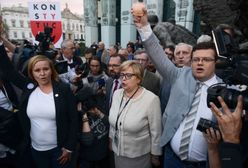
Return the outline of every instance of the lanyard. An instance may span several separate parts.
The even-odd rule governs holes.
[[[139,86],[136,90],[131,96],[128,100],[124,105],[122,109],[122,110],[119,111],[115,125],[115,129],[117,132],[118,128],[118,121],[123,111],[129,102],[137,92],[139,90]],[[124,93],[123,91],[123,94],[120,105],[119,109],[120,109],[123,101]]]

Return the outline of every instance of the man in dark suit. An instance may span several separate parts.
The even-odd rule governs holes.
[[[160,79],[156,74],[151,72],[146,69],[146,67],[148,64],[149,59],[148,55],[145,50],[137,50],[134,55],[134,60],[142,65],[144,69],[144,74],[143,79],[141,84],[143,87],[157,95],[159,95],[160,87]]]
[[[142,16],[135,16],[136,12],[132,11],[134,16],[134,22],[141,36],[145,48],[154,63],[156,68],[166,81],[171,84],[171,92],[167,106],[163,115],[163,127],[164,129],[161,138],[160,145],[165,146],[164,159],[164,168],[181,168],[185,167],[202,168],[206,167],[207,155],[207,143],[202,133],[196,130],[196,125],[201,117],[211,120],[213,117],[211,110],[207,107],[206,100],[208,87],[223,81],[215,75],[215,64],[217,56],[214,44],[209,42],[198,44],[194,47],[192,55],[191,67],[178,68],[167,58],[158,40],[152,31],[147,18],[147,11],[144,4],[140,6],[143,13]]]
[[[61,47],[62,54],[61,55],[58,59],[60,61],[64,60],[67,61],[68,65],[68,71],[65,73],[59,75],[60,79],[65,83],[69,83],[72,90],[76,90],[76,86],[73,83],[75,78],[77,77],[76,70],[79,66],[83,63],[80,57],[74,56],[75,49],[76,49],[74,44],[72,40],[67,39],[62,42]]]
[[[125,61],[125,58],[123,56],[119,55],[115,55],[115,56],[110,57],[108,64],[108,73],[110,77],[106,82],[106,108],[107,112],[108,112],[111,106],[112,100],[112,98],[114,91],[120,88],[121,88],[121,80],[119,78],[120,68],[119,68],[121,64]]]

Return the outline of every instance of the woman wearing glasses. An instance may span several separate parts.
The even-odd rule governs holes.
[[[158,156],[161,155],[161,149],[159,146],[160,137],[161,133],[161,116],[160,103],[159,99],[156,95],[151,92],[140,86],[142,80],[143,74],[143,69],[141,65],[133,61],[125,61],[120,67],[120,77],[122,81],[122,89],[117,90],[114,94],[109,116],[110,127],[110,131],[109,136],[112,149],[115,154],[115,164],[116,168],[135,168],[139,167],[146,168],[150,168],[152,163],[158,165],[159,163]]]

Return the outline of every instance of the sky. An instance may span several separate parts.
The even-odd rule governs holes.
[[[40,2],[40,1],[44,2],[48,1],[49,2],[60,2],[61,9],[62,11],[65,7],[67,2],[68,6],[69,10],[70,9],[72,13],[81,14],[79,15],[83,14],[83,0],[35,0],[36,2]],[[1,7],[10,7],[14,5],[17,6],[20,4],[22,4],[20,5],[26,7],[28,6],[28,2],[31,1],[35,1],[33,0],[0,0]]]

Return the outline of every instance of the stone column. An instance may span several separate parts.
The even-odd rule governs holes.
[[[109,48],[109,46],[115,44],[116,42],[116,5],[116,0],[101,0],[101,7],[102,11],[101,22],[101,38],[104,43],[106,48]]]
[[[193,27],[194,15],[193,4],[193,0],[174,0],[176,4],[176,9],[175,16],[176,24],[182,25],[183,26],[189,30],[192,31]]]
[[[88,48],[93,42],[98,42],[98,26],[97,28],[98,20],[98,5],[97,0],[84,0],[84,10],[85,28],[85,44]]]
[[[124,48],[126,48],[126,44],[130,41],[134,42],[136,41],[136,37],[137,33],[136,29],[133,23],[133,19],[130,12],[132,4],[132,0],[121,0],[121,46]]]

